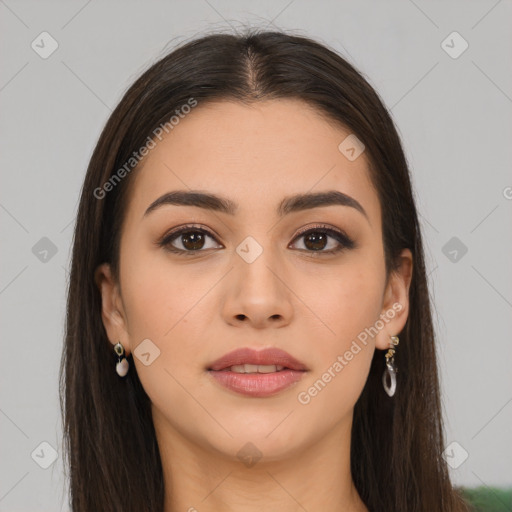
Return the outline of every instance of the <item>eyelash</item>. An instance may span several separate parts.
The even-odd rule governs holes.
[[[301,249],[301,251],[311,253],[311,256],[316,257],[323,255],[328,255],[335,254],[344,250],[352,249],[357,246],[354,241],[347,235],[343,232],[324,225],[318,225],[304,229],[295,236],[293,241],[312,233],[321,233],[326,234],[335,239],[340,244],[337,248],[329,250],[309,251],[305,249]],[[190,256],[205,251],[204,249],[196,250],[186,250],[178,249],[171,245],[171,242],[178,238],[182,235],[188,233],[194,233],[198,232],[208,236],[216,240],[214,236],[207,230],[192,225],[188,225],[167,234],[156,244],[168,251],[181,256]]]

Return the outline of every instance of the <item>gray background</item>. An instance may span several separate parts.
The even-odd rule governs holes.
[[[0,74],[0,149],[1,159],[0,220],[2,229],[0,299],[2,313],[0,411],[1,446],[0,511],[68,510],[61,453],[61,425],[57,389],[57,378],[61,352],[71,237],[79,191],[91,152],[106,119],[134,78],[148,65],[179,42],[198,36],[204,31],[249,26],[290,29],[332,46],[363,72],[390,109],[401,134],[412,172],[426,245],[431,292],[434,302],[447,444],[454,442],[449,452],[454,483],[467,486],[512,484],[512,448],[510,440],[512,413],[511,359],[512,295],[510,258],[512,246],[512,115],[512,1],[321,1],[293,0],[253,2],[244,1],[196,0],[185,2],[122,2],[118,1],[56,2],[0,0],[1,65]],[[441,43],[455,30],[470,44],[462,55],[452,59]],[[33,40],[47,51],[51,44],[37,36],[45,30],[58,42],[58,49],[45,60],[31,48]],[[461,50],[462,40],[450,38],[446,41],[452,52]],[[57,460],[46,469],[39,466],[52,463],[51,450],[43,441],[57,449]]]

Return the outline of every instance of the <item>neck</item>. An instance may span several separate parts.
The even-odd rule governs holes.
[[[171,427],[155,410],[153,414],[163,469],[165,489],[165,501],[164,512],[216,512],[220,511],[257,512],[263,509],[284,512],[335,510],[346,512],[368,512],[355,487],[350,473],[350,432],[352,417],[328,435],[284,458],[274,459],[270,456],[258,458],[258,452],[254,445],[240,441],[239,445],[245,447],[237,451],[239,455],[231,457],[208,446],[203,446],[193,443]]]

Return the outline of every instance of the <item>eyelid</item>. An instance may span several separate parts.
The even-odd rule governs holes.
[[[331,254],[339,252],[346,249],[352,249],[356,247],[356,242],[344,231],[331,225],[319,223],[302,229],[293,237],[292,243],[297,239],[310,233],[311,232],[326,232],[330,237],[335,239],[343,247],[326,251],[309,251],[312,255]]]
[[[215,240],[215,242],[221,245],[218,241],[217,235],[213,234],[210,230],[205,228],[200,225],[192,223],[193,224],[186,224],[178,226],[165,233],[156,243],[159,246],[168,246],[172,240],[178,238],[183,234],[188,232],[192,232],[196,231],[204,234]],[[204,250],[192,251],[185,251],[178,249],[174,248],[176,252],[183,253],[187,253],[191,254],[201,252],[205,252]]]
[[[328,232],[332,232],[345,237],[349,238],[347,234],[342,230],[331,225],[325,224],[319,223],[321,224],[315,224],[311,226],[306,227],[299,230],[294,237],[294,239],[300,236],[307,234],[312,231],[319,230],[323,230]]]

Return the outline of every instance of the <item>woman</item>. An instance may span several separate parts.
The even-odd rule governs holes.
[[[108,511],[334,510],[355,511],[463,511],[467,506],[451,484],[443,455],[444,445],[435,346],[420,229],[406,160],[393,122],[375,91],[352,66],[330,49],[310,39],[277,32],[254,32],[244,35],[214,34],[184,44],[149,68],[127,91],[105,126],[87,169],[76,222],[68,301],[66,338],[61,371],[61,396],[70,473],[72,511]]]

